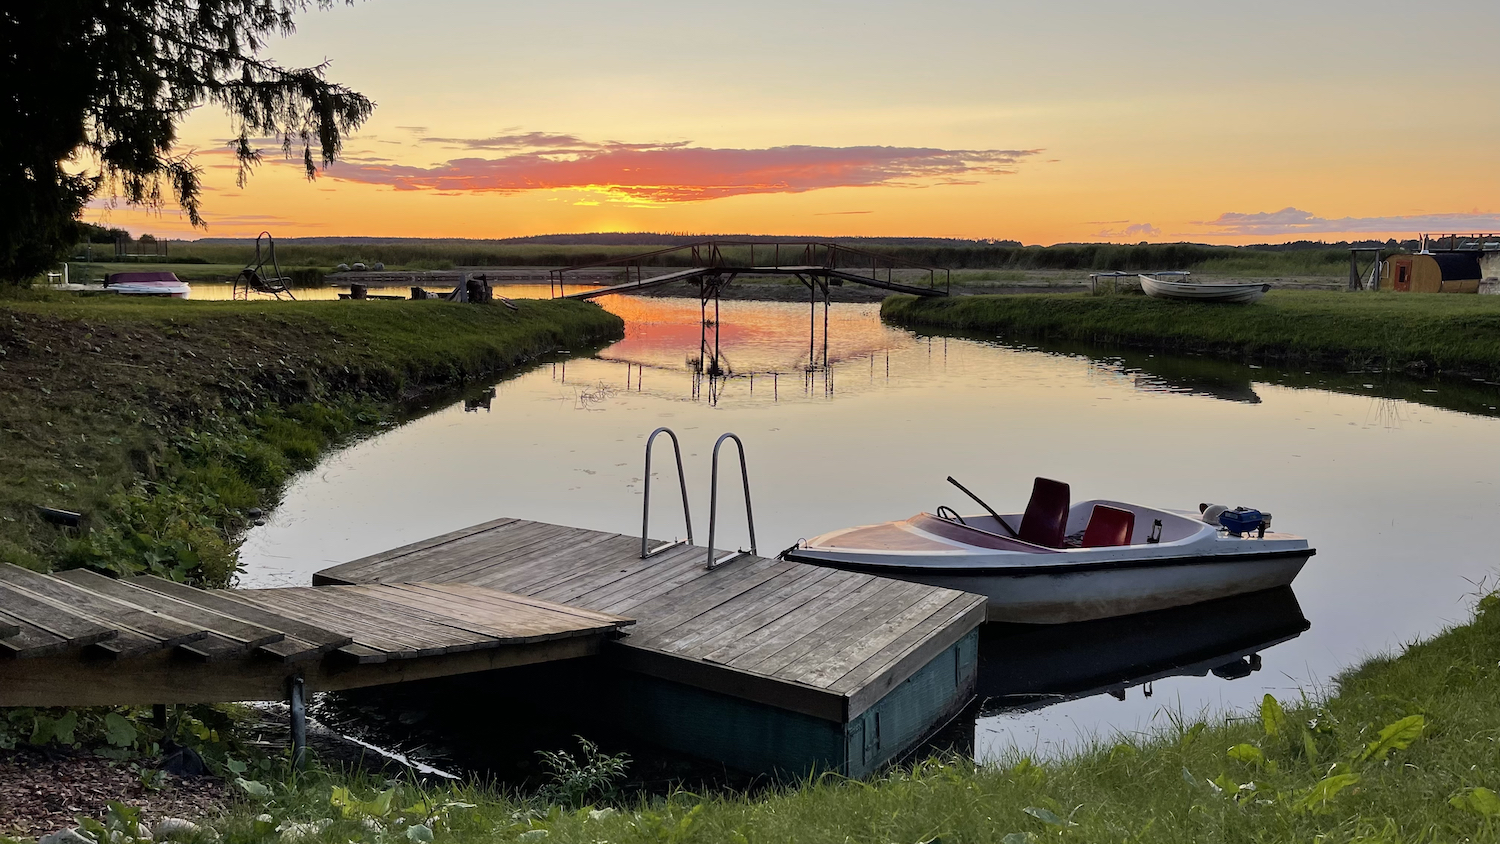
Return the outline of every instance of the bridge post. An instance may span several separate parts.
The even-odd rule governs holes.
[[[305,684],[302,674],[289,679],[288,688],[292,758],[293,770],[304,770],[306,759],[306,725]]]

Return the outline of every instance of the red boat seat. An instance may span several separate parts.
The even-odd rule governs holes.
[[[1069,484],[1039,477],[1034,480],[1033,490],[1016,537],[1021,540],[1052,548],[1064,548],[1066,525],[1069,513],[1070,489]]]
[[[1104,505],[1095,505],[1082,538],[1081,547],[1091,548],[1129,545],[1134,530],[1135,514],[1130,511]]]

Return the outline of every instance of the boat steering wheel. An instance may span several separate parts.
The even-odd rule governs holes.
[[[937,508],[936,514],[937,516],[951,521],[955,521],[961,525],[966,525],[963,517],[954,510],[946,505],[942,505]],[[944,511],[951,515],[944,516]]]

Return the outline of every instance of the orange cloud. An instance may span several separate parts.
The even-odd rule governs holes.
[[[517,150],[497,158],[458,158],[430,167],[399,165],[371,159],[346,161],[328,168],[328,177],[349,182],[391,186],[398,190],[477,193],[515,193],[527,191],[568,189],[597,191],[625,201],[674,203],[699,201],[752,194],[799,193],[837,187],[916,187],[928,184],[971,184],[982,178],[1013,174],[1022,161],[1040,150],[960,150],[873,146],[851,147],[788,146],[762,149],[723,149],[692,147],[686,142],[663,144],[590,143],[573,136],[529,133],[471,140],[427,138],[423,141],[476,148]]]

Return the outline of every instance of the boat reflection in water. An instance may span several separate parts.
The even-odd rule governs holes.
[[[1027,711],[1065,701],[1107,693],[1123,700],[1126,689],[1167,677],[1215,675],[1228,680],[1242,678],[1261,668],[1260,652],[1299,636],[1311,627],[1290,587],[1280,588],[1143,614],[1061,625],[987,624],[980,628],[978,687],[982,715]]]

